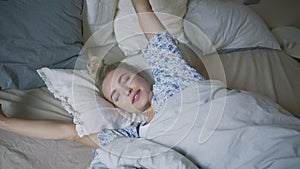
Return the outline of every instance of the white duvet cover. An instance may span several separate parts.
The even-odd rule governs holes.
[[[110,144],[97,150],[99,154],[92,162],[91,167],[97,168],[98,164],[103,163],[110,168],[132,168],[136,167],[153,168],[195,168],[199,167],[216,169],[227,168],[232,169],[239,168],[243,169],[260,168],[277,169],[290,168],[288,169],[298,168],[300,164],[300,120],[292,116],[285,110],[267,98],[259,96],[253,93],[234,90],[228,91],[219,81],[205,81],[199,85],[191,86],[175,96],[167,102],[165,110],[157,114],[147,128],[141,128],[141,133],[147,140],[143,139],[121,138],[116,140]]]

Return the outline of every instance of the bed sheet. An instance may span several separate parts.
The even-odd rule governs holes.
[[[45,140],[26,137],[0,130],[0,169],[30,168],[56,169],[65,169],[70,168],[79,169],[83,169],[88,167],[93,157],[92,149],[73,142]],[[28,119],[54,119],[68,121],[72,122],[72,117],[64,110],[59,101],[55,99],[51,93],[45,88],[40,88],[23,91],[13,89],[0,92],[0,103],[2,103],[4,111],[9,117],[18,117]]]
[[[286,54],[282,51],[278,50],[258,48],[252,49],[242,49],[224,53],[214,53],[206,55],[196,54],[201,52],[196,47],[190,44],[180,44],[180,48],[183,54],[183,56],[187,62],[208,79],[213,79],[222,81],[231,89],[237,89],[251,91],[270,98],[295,116],[300,118],[300,106],[299,102],[300,98],[300,64],[294,59]]]
[[[299,102],[300,98],[300,64],[294,59],[286,54],[282,51],[267,49],[253,49],[251,50],[244,50],[221,54],[220,53],[220,58],[222,62],[226,76],[226,81],[228,88],[246,90],[253,91],[270,98],[276,102],[295,116],[300,118],[300,106]]]

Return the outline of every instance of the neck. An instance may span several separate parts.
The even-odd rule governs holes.
[[[148,117],[146,121],[145,125],[149,123],[153,118],[155,113],[154,112],[154,111],[151,106],[142,113],[144,114]]]

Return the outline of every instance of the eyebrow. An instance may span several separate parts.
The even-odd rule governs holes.
[[[124,75],[125,77],[126,73],[123,73],[118,79],[118,83],[121,83],[121,81]],[[116,90],[113,90],[110,97],[111,97],[112,102],[113,100],[112,98],[113,96],[116,92]]]

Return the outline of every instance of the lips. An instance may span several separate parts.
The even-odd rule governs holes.
[[[139,100],[140,96],[140,90],[139,90],[135,92],[132,98],[132,104]]]

